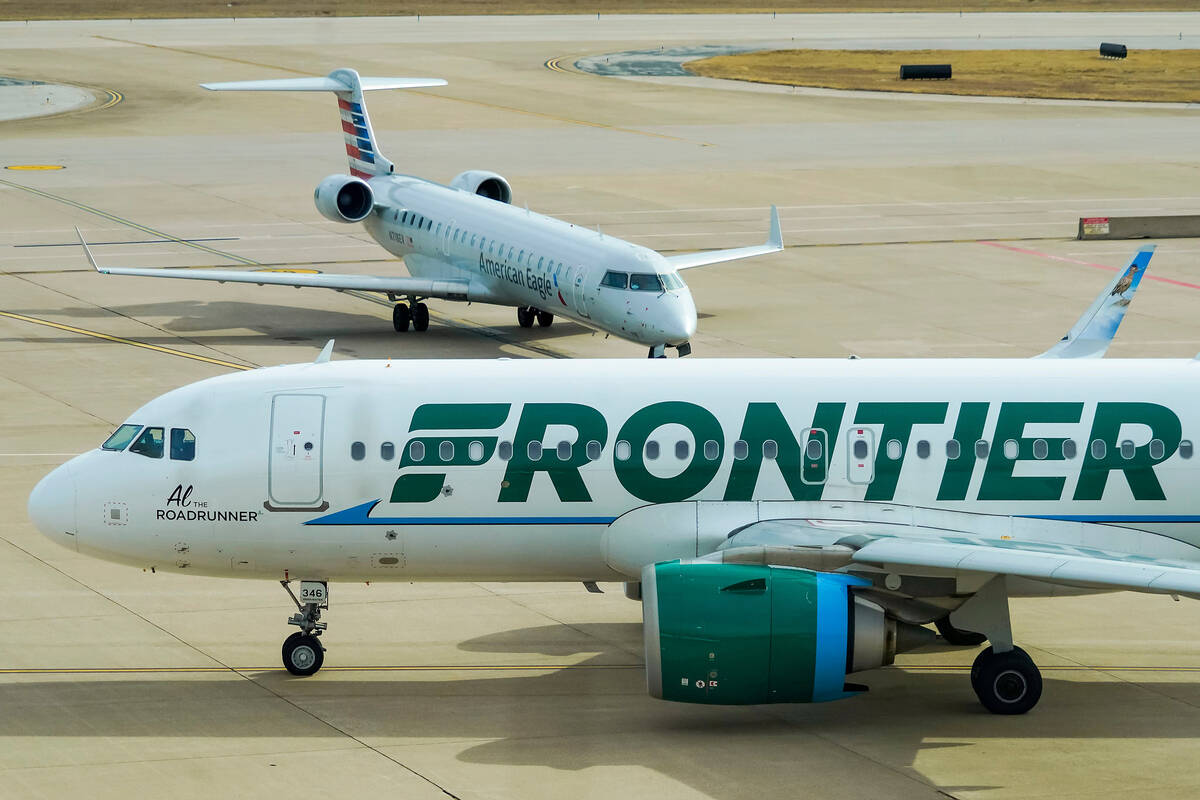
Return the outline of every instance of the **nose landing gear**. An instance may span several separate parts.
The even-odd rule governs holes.
[[[298,612],[289,618],[288,624],[298,626],[301,630],[286,637],[282,647],[283,664],[290,674],[303,677],[315,674],[323,666],[324,648],[318,638],[328,625],[320,621],[321,609],[328,609],[328,591],[326,582],[312,581],[301,581],[301,598],[297,598],[291,589],[288,580],[280,580],[281,584],[298,608]]]
[[[663,344],[650,347],[648,357],[652,359],[657,358],[666,358],[666,347],[675,347],[679,357],[684,357],[690,355],[692,351],[690,342],[684,342],[678,345],[669,345]]]

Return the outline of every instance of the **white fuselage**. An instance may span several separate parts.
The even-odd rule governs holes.
[[[608,537],[614,519],[646,542],[656,559],[709,553],[731,530],[762,518],[811,515],[811,505],[863,501],[895,506],[1106,523],[1164,534],[1147,538],[1179,545],[1169,556],[1186,557],[1200,540],[1200,507],[1194,487],[1200,474],[1190,441],[1200,433],[1195,389],[1200,363],[1174,360],[683,360],[673,361],[353,361],[267,368],[205,380],[154,399],[128,419],[146,437],[159,427],[168,452],[185,429],[194,439],[194,459],[97,449],[73,459],[43,480],[30,497],[30,513],[40,529],[70,548],[120,562],[213,575],[368,580],[450,579],[595,580],[625,578]]]
[[[412,276],[435,279],[469,279],[473,285],[468,299],[540,309],[643,344],[680,344],[689,340],[696,330],[696,310],[691,294],[670,264],[655,251],[575,225],[464,191],[408,176],[376,176],[369,181],[380,207],[363,222],[369,234],[388,251],[403,258]],[[665,285],[636,289],[601,285],[605,275],[612,271],[627,275],[653,275]]]

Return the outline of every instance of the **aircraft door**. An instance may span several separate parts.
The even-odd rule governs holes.
[[[824,484],[827,480],[829,456],[828,435],[824,429],[811,429],[806,431],[807,435],[803,453],[801,455],[801,479],[803,484]]]
[[[290,509],[328,507],[322,502],[323,486],[323,426],[326,397],[319,394],[280,394],[273,397],[271,411],[269,468],[268,473],[269,505]]]
[[[585,280],[587,273],[585,267],[580,267],[574,279],[574,301],[580,315],[584,317],[590,317],[587,307],[587,302]]]
[[[847,430],[847,450],[848,478],[851,483],[858,484],[868,484],[873,480],[874,474],[875,444],[873,430],[866,428],[855,427]]]

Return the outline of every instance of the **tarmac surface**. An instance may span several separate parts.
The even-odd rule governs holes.
[[[1013,603],[1015,637],[1045,670],[1044,700],[1025,718],[992,717],[978,706],[967,679],[974,649],[915,653],[860,679],[871,693],[826,705],[707,708],[654,702],[644,694],[639,607],[612,585],[596,596],[575,585],[489,584],[333,585],[326,667],[313,679],[291,679],[277,664],[290,602],[276,584],[143,573],[74,555],[38,535],[23,511],[30,488],[53,466],[98,443],[135,408],[166,390],[232,369],[309,360],[333,337],[338,358],[645,356],[641,348],[568,324],[523,331],[511,309],[437,303],[428,333],[392,333],[387,304],[365,295],[103,277],[90,272],[73,238],[78,224],[107,265],[403,271],[357,227],[323,222],[310,203],[314,184],[345,167],[333,100],[323,96],[214,95],[197,88],[201,81],[288,77],[352,65],[365,74],[447,77],[447,88],[369,96],[382,149],[403,169],[445,182],[462,169],[491,168],[511,180],[517,202],[666,251],[738,246],[763,239],[769,203],[779,204],[788,250],[757,261],[695,270],[686,276],[702,313],[694,356],[1032,356],[1056,342],[1138,243],[1073,241],[1078,217],[1195,212],[1199,201],[1198,109],[1001,104],[774,93],[598,77],[559,66],[585,56],[653,47],[777,41],[795,31],[827,41],[959,40],[1200,36],[1200,14],[765,16],[88,22],[0,25],[0,74],[106,89],[121,99],[100,110],[0,125],[0,167],[63,167],[0,171],[0,503],[13,510],[0,525],[0,583],[8,600],[0,626],[0,797],[256,797],[290,795],[493,798],[642,797],[1130,798],[1199,795],[1200,603],[1126,594]],[[1200,349],[1200,244],[1195,240],[1164,240],[1109,357],[1195,355]]]

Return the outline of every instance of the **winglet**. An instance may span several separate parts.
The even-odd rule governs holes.
[[[1141,248],[1126,267],[1119,271],[1062,339],[1052,347],[1034,358],[1096,358],[1103,357],[1112,341],[1155,251],[1154,244]]]
[[[780,221],[776,205],[770,206],[770,223],[768,239],[766,245],[782,250],[784,248]]]
[[[335,340],[331,338],[326,344],[315,360],[314,363],[318,364],[327,363],[331,361]]]
[[[96,272],[103,274],[106,272],[97,263],[78,226],[75,226],[75,231],[84,250],[86,256],[89,262]]]

